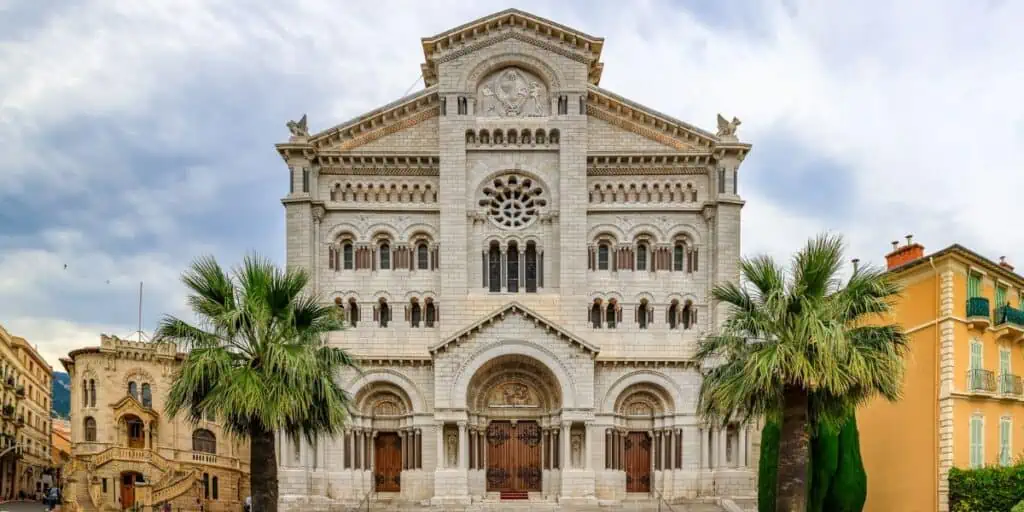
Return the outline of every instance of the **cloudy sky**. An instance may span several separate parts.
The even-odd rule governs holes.
[[[508,2],[381,0],[371,2],[192,0],[0,0],[0,325],[34,342],[53,365],[72,347],[97,343],[99,332],[125,335],[136,329],[138,282],[145,281],[143,327],[149,332],[161,314],[185,312],[178,275],[194,256],[208,252],[229,263],[254,249],[281,262],[284,249],[282,197],[287,190],[285,168],[272,146],[288,136],[284,122],[307,111],[313,131],[326,128],[419,88],[420,39],[509,6]],[[930,250],[958,241],[994,258],[1003,255],[1024,266],[1024,231],[1016,191],[1024,190],[1024,67],[1022,63],[1024,2],[998,1],[839,2],[593,1],[517,2],[513,5],[605,39],[603,87],[713,131],[717,112],[742,118],[741,138],[755,145],[741,171],[741,193],[745,198],[743,252],[768,252],[784,257],[816,231],[833,230],[847,235],[852,255],[880,263],[890,241],[910,232]]]

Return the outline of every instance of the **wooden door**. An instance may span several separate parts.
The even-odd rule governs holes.
[[[120,504],[122,509],[130,509],[134,504],[135,494],[134,489],[135,477],[135,473],[123,473],[121,476],[121,491],[120,493],[121,497]]]
[[[630,432],[625,442],[625,458],[626,492],[650,492],[651,458],[651,442],[646,432]]]
[[[486,432],[487,450],[487,491],[541,491],[541,429],[535,421],[521,421],[514,425],[508,421],[495,421],[490,424]]]
[[[400,492],[400,474],[402,469],[401,446],[401,440],[397,433],[389,432],[380,432],[375,439],[375,488],[377,492]]]

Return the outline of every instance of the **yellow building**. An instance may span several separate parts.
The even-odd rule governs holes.
[[[40,355],[36,349],[23,338],[12,335],[0,326],[0,395],[2,402],[0,409],[0,496],[7,499],[22,497],[34,497],[43,492],[52,484],[53,478],[47,475],[51,468],[50,453],[52,369]]]
[[[239,511],[249,488],[249,453],[247,441],[227,436],[217,416],[210,415],[194,425],[182,416],[168,417],[164,412],[168,392],[183,356],[173,343],[152,343],[102,336],[100,346],[74,350],[62,362],[71,379],[71,461],[63,470],[66,485],[64,489],[65,511],[123,510],[137,507],[146,510],[169,502],[175,511]]]
[[[868,479],[867,511],[948,511],[948,472],[951,467],[966,468],[1009,463],[1024,449],[1024,392],[1020,375],[1024,373],[1024,280],[1003,258],[996,263],[958,244],[926,256],[924,247],[908,238],[907,245],[895,244],[887,258],[888,273],[905,288],[895,310],[896,319],[911,337],[903,400],[893,405],[879,398],[858,411],[862,455]]]

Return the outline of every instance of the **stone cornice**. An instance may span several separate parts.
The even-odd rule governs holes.
[[[414,125],[425,120],[438,116],[440,112],[440,102],[435,86],[423,90],[404,97],[369,112],[308,137],[299,137],[290,142],[276,145],[284,157],[283,149],[310,148],[315,151],[324,150],[341,150],[350,149]]]
[[[697,368],[698,364],[694,359],[682,357],[676,358],[626,358],[620,357],[602,358],[598,357],[595,361],[598,365],[611,366],[640,367],[692,367]]]
[[[596,86],[589,86],[587,100],[587,113],[616,125],[670,146],[683,150],[709,151],[720,142],[715,135],[689,124]]]
[[[432,366],[433,360],[428,356],[415,356],[411,355],[405,356],[365,356],[353,355],[352,358],[359,364],[363,366]]]
[[[317,154],[313,160],[315,164],[319,165],[321,174],[375,175],[392,176],[439,176],[440,158],[437,153],[346,153],[338,151],[325,151]]]
[[[666,152],[632,153],[614,152],[610,153],[592,152],[587,155],[587,176],[641,175],[706,175],[709,171],[709,166],[714,164],[713,156],[706,152]]]
[[[599,61],[604,42],[603,38],[592,36],[541,17],[515,9],[508,9],[478,19],[433,36],[421,39],[425,61],[421,66],[425,83],[428,87],[437,84],[437,68],[440,63],[452,60],[505,39],[515,38],[589,65],[589,82],[595,84],[599,82],[603,67]]]

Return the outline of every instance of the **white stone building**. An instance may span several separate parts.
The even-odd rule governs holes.
[[[285,198],[288,264],[312,269],[314,289],[345,310],[351,326],[331,339],[360,360],[363,371],[342,376],[355,401],[351,426],[344,436],[298,446],[283,437],[279,451],[281,500],[285,510],[312,510],[360,500],[368,491],[389,492],[400,499],[444,504],[521,497],[566,502],[592,502],[663,494],[667,499],[752,494],[756,462],[756,432],[748,426],[710,427],[694,414],[701,375],[693,360],[697,339],[723,319],[708,297],[712,284],[738,278],[741,198],[737,195],[737,169],[751,146],[735,138],[737,122],[720,119],[716,135],[600,89],[602,39],[521,11],[510,9],[423,39],[425,89],[318,133],[308,133],[304,120],[290,124],[292,139],[276,146],[291,172],[291,191]]]

